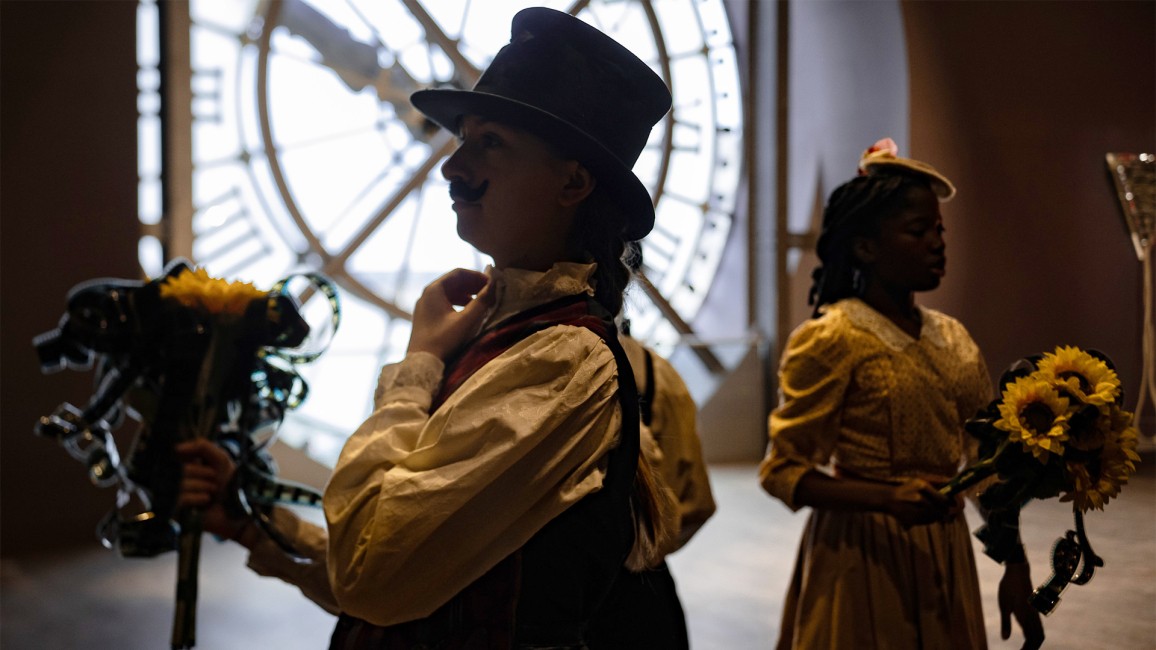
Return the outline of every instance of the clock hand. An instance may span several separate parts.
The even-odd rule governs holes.
[[[397,60],[388,68],[382,68],[378,62],[378,46],[356,40],[347,28],[337,24],[303,0],[283,0],[279,21],[293,34],[301,37],[313,46],[321,56],[321,63],[332,70],[351,91],[360,92],[369,86],[375,90],[379,101],[391,104],[397,117],[404,122],[414,137],[424,141],[436,127],[412,107],[408,96],[422,87]]]
[[[442,130],[433,135],[429,142],[430,153],[420,166],[410,172],[410,180],[394,191],[376,212],[349,241],[342,250],[329,257],[325,266],[343,266],[349,258],[397,208],[410,193],[421,187],[427,177],[445,157],[449,155],[456,145],[456,137],[448,131]]]
[[[455,80],[457,87],[466,88],[471,88],[481,75],[481,71],[475,66],[470,61],[458,48],[459,41],[447,35],[436,21],[426,10],[419,0],[401,0],[404,5],[421,25],[425,31],[427,41],[438,45],[453,63],[455,70]]]
[[[694,330],[681,316],[646,276],[643,271],[640,269],[632,272],[634,279],[652,302],[682,336],[694,336]],[[690,348],[712,374],[719,376],[727,370],[708,345],[695,345]]]

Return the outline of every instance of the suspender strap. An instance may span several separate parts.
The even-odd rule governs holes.
[[[655,396],[655,388],[654,365],[652,352],[648,349],[644,349],[644,368],[645,372],[644,379],[643,393],[640,398],[641,416],[642,423],[648,426],[651,424],[653,416],[653,404]]]

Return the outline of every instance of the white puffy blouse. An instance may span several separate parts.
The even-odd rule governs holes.
[[[616,443],[621,424],[616,366],[612,352],[596,334],[582,327],[555,326],[531,335],[479,369],[431,415],[430,404],[439,389],[445,365],[437,357],[419,352],[382,368],[375,394],[374,411],[346,442],[323,497],[328,533],[279,508],[274,515],[278,525],[314,563],[296,563],[266,539],[250,553],[249,566],[259,573],[288,580],[330,612],[342,611],[380,626],[425,617],[529,540],[537,531],[571,505],[602,487],[608,450]],[[546,272],[488,269],[496,290],[496,304],[486,322],[486,329],[523,310],[569,295],[592,292],[593,264],[559,263]]]

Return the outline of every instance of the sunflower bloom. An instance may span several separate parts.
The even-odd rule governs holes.
[[[1086,406],[1081,409],[1074,409],[1069,421],[1067,446],[1085,452],[1091,452],[1101,449],[1111,432],[1111,421],[1109,415],[1098,410],[1091,406]],[[1088,409],[1096,416],[1090,420],[1086,417]]]
[[[1135,471],[1135,464],[1141,460],[1137,451],[1138,439],[1138,430],[1130,424],[1132,414],[1114,407],[1110,416],[1113,426],[1108,430],[1105,442],[1097,457],[1091,462],[1083,463],[1067,462],[1068,474],[1071,480],[1069,489],[1059,500],[1073,502],[1073,507],[1084,513],[1092,508],[1102,510],[1107,502],[1118,495],[1122,487]]]
[[[162,298],[172,299],[189,308],[200,309],[210,314],[229,316],[242,316],[253,300],[265,298],[268,293],[258,289],[250,283],[237,281],[233,282],[210,277],[204,268],[194,270],[184,269],[177,276],[168,278],[160,285],[160,294]]]
[[[1053,385],[1032,375],[1018,378],[1012,383],[1006,385],[999,408],[1001,418],[995,422],[995,427],[1008,432],[1010,440],[1021,443],[1040,463],[1046,463],[1050,453],[1062,455],[1064,451],[1064,442],[1068,440],[1069,399],[1060,395]]]
[[[1117,374],[1105,362],[1074,346],[1060,346],[1052,353],[1046,353],[1038,364],[1038,374],[1043,378],[1054,382],[1074,397],[1087,404],[1092,404],[1102,408],[1115,402],[1120,393],[1121,383]]]

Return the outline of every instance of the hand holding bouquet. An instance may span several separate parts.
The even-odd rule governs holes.
[[[1083,514],[1092,509],[1102,510],[1134,473],[1137,461],[1138,430],[1132,423],[1132,414],[1122,408],[1123,390],[1109,358],[1099,353],[1062,345],[1053,352],[1022,359],[1008,369],[1000,379],[1003,394],[964,426],[979,442],[979,461],[967,468],[941,489],[944,494],[955,495],[991,477],[999,477],[979,495],[980,507],[988,513],[988,522],[975,535],[985,543],[985,552],[1001,563],[1018,551],[1018,510],[1032,499],[1058,498],[1073,505],[1077,529],[1056,545],[1053,562],[1056,573],[1032,603],[1046,614],[1058,603],[1058,591],[1070,581],[1080,584],[1090,579],[1092,569],[1103,561],[1092,552],[1083,530]],[[1085,571],[1073,578],[1082,557]]]
[[[174,448],[178,443],[204,437],[229,451],[238,467],[234,507],[263,525],[269,504],[283,500],[266,447],[286,411],[295,408],[306,397],[306,385],[294,367],[322,353],[300,351],[312,331],[285,279],[268,292],[248,284],[215,278],[178,260],[168,266],[163,276],[147,282],[100,280],[81,284],[69,293],[68,309],[58,328],[34,339],[43,371],[96,368],[96,392],[83,410],[66,402],[38,422],[36,433],[57,440],[71,455],[86,464],[94,484],[118,487],[117,505],[100,526],[103,542],[128,557],[147,557],[178,550],[178,578],[172,647],[187,648],[195,645],[195,611],[201,522],[199,510],[176,508],[181,467]],[[141,423],[129,457],[122,463],[112,433],[129,415]],[[335,331],[339,316],[335,288],[323,277],[305,273],[313,289],[328,298],[332,313],[330,328]],[[311,504],[321,499],[315,491],[296,488],[291,493],[305,495]]]

